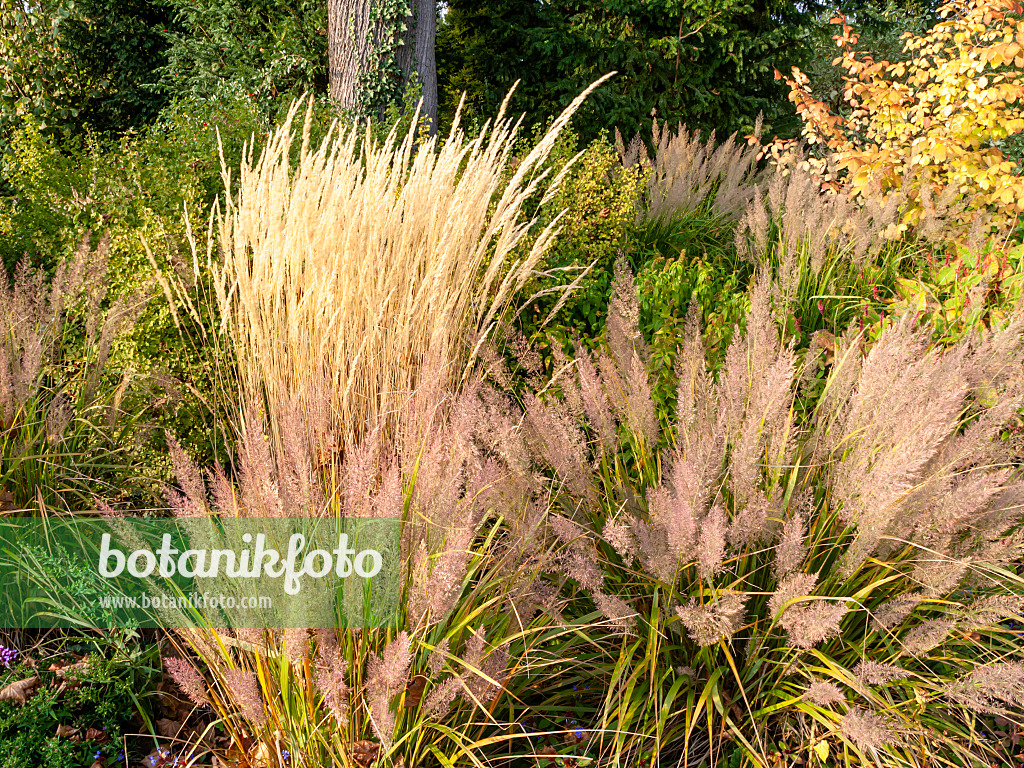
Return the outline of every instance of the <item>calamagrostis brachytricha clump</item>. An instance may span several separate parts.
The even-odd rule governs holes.
[[[615,625],[632,608],[630,654],[610,645],[607,678],[623,681],[605,716],[614,755],[646,747],[621,735],[657,727],[664,744],[687,737],[704,712],[681,713],[677,722],[635,722],[645,705],[621,701],[641,670],[687,666],[733,710],[725,726],[745,751],[767,760],[765,735],[798,732],[808,713],[831,728],[857,754],[909,749],[974,761],[995,747],[963,732],[964,707],[978,711],[1016,708],[1021,647],[1001,623],[1020,614],[1023,583],[1010,568],[1024,552],[1024,490],[1019,471],[1019,444],[1005,433],[1024,403],[1024,311],[1012,317],[1005,327],[940,351],[909,320],[895,323],[870,347],[853,331],[838,338],[823,390],[810,417],[797,417],[805,355],[780,338],[775,290],[762,280],[753,289],[745,327],[736,330],[717,378],[708,369],[695,313],[679,343],[677,414],[671,430],[643,418],[652,383],[635,373],[650,355],[636,328],[635,288],[621,263],[609,312],[607,352],[577,349],[577,360],[561,364],[555,381],[534,385],[544,394],[522,396],[531,467],[559,482],[549,529],[559,543],[561,572]],[[676,680],[668,674],[650,688],[651,703],[666,695]],[[929,714],[926,724],[915,714],[923,701]],[[707,718],[721,716],[709,703]]]

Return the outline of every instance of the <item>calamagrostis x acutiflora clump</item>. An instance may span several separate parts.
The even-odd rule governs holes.
[[[850,259],[856,266],[868,263],[878,254],[887,239],[900,236],[898,220],[903,200],[899,195],[889,195],[884,204],[871,197],[861,199],[846,191],[822,195],[819,179],[809,171],[777,167],[755,190],[740,219],[735,235],[736,249],[741,256],[762,266],[776,265],[782,291],[790,296],[797,287],[792,283],[798,276],[803,262],[815,276],[834,258]]]
[[[702,143],[699,130],[690,134],[680,123],[676,133],[672,132],[667,123],[660,126],[655,118],[652,125],[652,138],[655,154],[651,160],[638,132],[627,147],[616,129],[616,145],[624,166],[628,168],[638,165],[647,175],[648,206],[645,214],[648,220],[662,220],[686,215],[694,211],[710,197],[710,209],[715,215],[733,221],[741,215],[756,190],[754,182],[757,171],[757,150],[737,142],[735,133],[716,148],[714,132]],[[760,133],[760,118],[755,128],[755,134]]]
[[[311,382],[326,378],[332,397],[330,416],[343,448],[361,437],[367,424],[391,420],[402,397],[414,387],[428,353],[441,357],[441,375],[453,382],[461,380],[473,351],[466,341],[486,337],[532,275],[559,230],[559,215],[531,241],[527,236],[536,219],[524,215],[523,207],[547,172],[538,171],[570,117],[603,77],[575,99],[505,181],[518,128],[500,112],[473,140],[466,139],[457,116],[446,140],[433,137],[417,145],[414,125],[403,139],[392,132],[382,144],[336,124],[318,149],[308,147],[309,117],[304,128],[297,166],[291,158],[297,102],[254,163],[251,146],[241,165],[237,196],[227,196],[218,222],[223,264],[214,265],[217,295],[224,323],[230,330],[240,371],[243,402],[268,402],[268,423],[276,444],[284,438],[278,405],[295,396],[303,403]],[[558,173],[543,202],[555,191],[563,172]],[[225,187],[231,190],[230,173],[224,168]]]

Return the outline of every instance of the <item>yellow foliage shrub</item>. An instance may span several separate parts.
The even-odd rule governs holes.
[[[1024,131],[1024,22],[1021,4],[1013,0],[959,0],[940,7],[941,22],[921,36],[905,34],[906,61],[891,63],[854,50],[859,37],[841,15],[831,21],[842,29],[834,38],[843,53],[832,62],[846,70],[844,95],[847,115],[836,115],[811,93],[808,78],[796,67],[786,81],[790,88],[789,96],[805,123],[802,134],[814,157],[796,161],[797,140],[777,140],[763,149],[778,163],[808,162],[828,189],[847,185],[856,195],[900,195],[906,198],[903,228],[915,225],[938,206],[952,205],[954,222],[987,230],[1008,230],[1024,208],[1024,179],[1016,163],[1006,157],[998,144],[1009,136]]]

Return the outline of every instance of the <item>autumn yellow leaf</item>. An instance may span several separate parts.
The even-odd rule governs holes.
[[[806,76],[794,69],[794,78],[784,78],[790,88],[790,98],[806,125],[812,157],[846,171],[840,178],[858,194],[879,192],[884,195],[903,184],[930,185],[933,196],[951,185],[965,195],[966,206],[960,216],[965,225],[982,208],[993,227],[1009,227],[1022,206],[1024,186],[1016,175],[1018,169],[1000,150],[1002,140],[1024,131],[1024,20],[1009,17],[1007,0],[973,0],[968,4],[947,2],[940,10],[941,21],[923,34],[904,33],[908,60],[901,62],[874,61],[868,54],[856,50],[857,36],[841,16],[835,17],[843,32],[834,38],[843,51],[834,63],[846,71],[843,97],[850,105],[845,119],[832,113],[829,106],[812,93]],[[920,205],[921,195],[913,188],[907,190],[911,206],[906,220],[919,220],[913,206]],[[793,144],[772,155],[780,162],[792,162]],[[916,176],[906,178],[901,170],[913,166]]]

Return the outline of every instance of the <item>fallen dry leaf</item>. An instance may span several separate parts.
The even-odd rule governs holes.
[[[24,705],[31,694],[40,682],[40,677],[34,676],[12,683],[0,690],[0,701],[12,701],[18,704]]]
[[[79,729],[74,727],[63,724],[58,724],[55,735],[59,738],[67,738],[76,741],[80,741]]]
[[[352,758],[357,764],[366,768],[376,760],[380,752],[380,745],[370,740],[362,740],[352,744],[350,750]]]
[[[245,732],[237,734],[237,739],[226,735],[216,737],[215,746],[219,751],[219,768],[248,768],[249,764],[247,756],[251,750],[253,741]]]
[[[87,741],[92,741],[98,744],[106,744],[109,740],[109,735],[104,730],[95,728],[90,728],[86,730],[85,739]]]
[[[173,738],[177,736],[182,727],[182,722],[169,719],[170,718],[162,718],[155,721],[156,728],[159,735],[169,738]]]
[[[18,511],[19,507],[15,502],[15,498],[12,492],[6,490],[0,491],[0,512],[11,512]]]
[[[836,349],[836,345],[835,336],[826,330],[819,330],[811,334],[812,340],[812,344],[815,344],[827,352],[834,353]]]
[[[420,703],[428,679],[422,675],[415,675],[409,681],[406,686],[404,703],[405,709],[415,709]]]
[[[54,672],[56,677],[67,680],[68,679],[74,680],[86,672],[89,666],[90,661],[87,657],[73,663],[59,666],[51,665],[50,669]]]
[[[261,741],[256,746],[255,750],[252,751],[248,757],[248,764],[254,768],[271,768],[273,757],[270,747],[265,743]]]
[[[88,657],[72,663],[52,664],[48,669],[54,672],[55,678],[55,682],[59,681],[58,691],[69,690],[73,690],[79,687],[82,683],[80,676],[86,669],[89,663]]]

